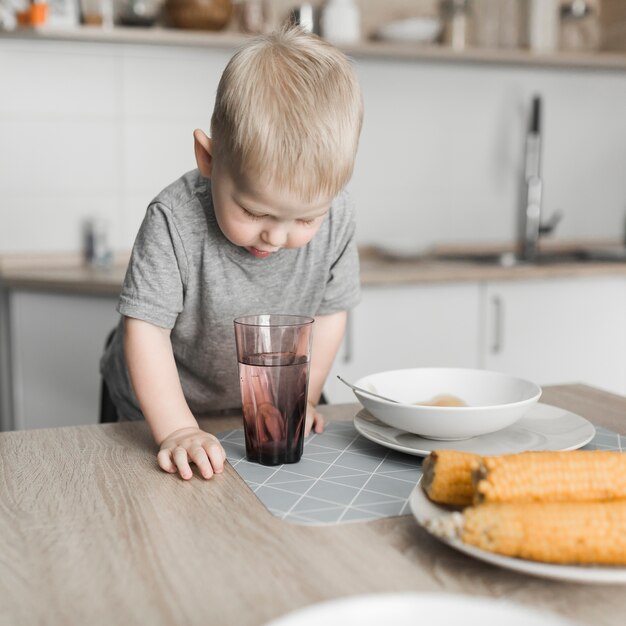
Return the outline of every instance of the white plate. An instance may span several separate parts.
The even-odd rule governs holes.
[[[525,451],[554,450],[571,450],[579,448],[588,443],[595,436],[595,428],[587,419],[566,410],[539,402],[527,412],[526,416],[507,428],[493,433],[459,441],[446,441],[426,439],[386,425],[362,408],[354,418],[354,427],[364,437],[386,447],[412,455],[425,456],[437,449],[451,449],[475,453],[480,455],[507,454]]]
[[[540,612],[503,600],[473,597],[459,594],[413,593],[383,593],[348,597],[312,605],[291,613],[271,622],[268,626],[344,626],[355,623],[361,626],[379,626],[386,623],[395,626],[414,626],[418,624],[428,623],[445,625],[456,624],[466,626],[529,626],[572,626],[572,622],[551,614]]]
[[[626,568],[622,567],[561,565],[544,563],[499,555],[467,545],[457,539],[445,539],[433,534],[437,539],[462,552],[476,558],[500,567],[535,576],[571,582],[599,584],[626,584]],[[410,508],[418,523],[428,531],[424,524],[450,513],[450,509],[431,502],[424,493],[420,481],[413,490],[409,502]]]

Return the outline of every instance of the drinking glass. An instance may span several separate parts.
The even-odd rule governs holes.
[[[240,317],[234,321],[243,413],[247,460],[265,465],[274,465],[299,462],[302,454],[307,401],[313,318],[295,315],[265,314]]]

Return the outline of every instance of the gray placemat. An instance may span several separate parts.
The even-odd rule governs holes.
[[[369,520],[407,514],[409,497],[421,474],[421,458],[394,451],[372,442],[358,434],[351,422],[330,422],[322,434],[312,434],[305,440],[303,456],[299,463],[270,467],[246,461],[243,429],[237,429],[217,435],[226,452],[229,462],[270,512],[283,520],[301,524],[327,524]],[[596,427],[596,436],[584,449],[626,450],[626,437],[601,427]]]

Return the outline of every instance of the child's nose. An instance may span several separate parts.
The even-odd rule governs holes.
[[[263,231],[261,237],[264,242],[274,247],[282,247],[287,239],[287,233],[286,229],[281,225],[277,224]]]

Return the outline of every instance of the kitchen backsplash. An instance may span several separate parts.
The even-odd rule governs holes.
[[[365,99],[365,120],[354,177],[349,186],[359,211],[358,241],[417,248],[441,241],[500,241],[514,238],[517,220],[517,206],[529,102],[534,93],[542,94],[545,106],[543,167],[545,213],[561,210],[565,215],[556,232],[556,238],[622,238],[626,205],[626,74],[623,70],[545,68],[432,61],[355,58]],[[115,249],[130,248],[148,202],[160,189],[194,165],[192,135],[194,127],[208,128],[217,81],[233,50],[117,44],[40,41],[0,38],[0,204],[0,252],[79,251],[82,239],[81,225],[86,217],[102,216],[109,222]]]

